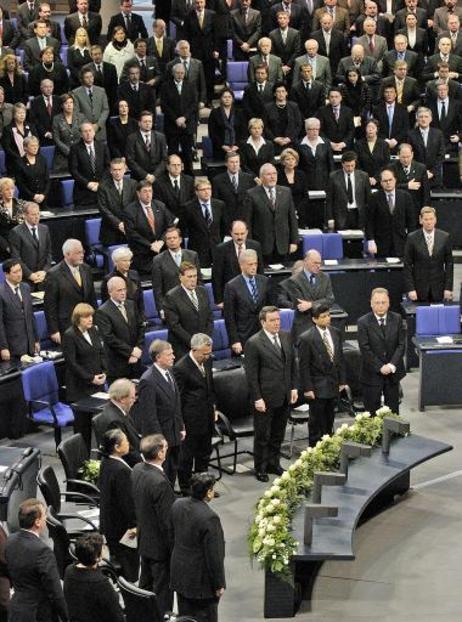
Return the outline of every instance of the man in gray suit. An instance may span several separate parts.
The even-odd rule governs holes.
[[[448,29],[448,19],[450,15],[456,15],[460,18],[462,18],[462,7],[456,5],[458,4],[457,0],[444,0],[444,5],[436,9],[434,13],[433,20],[433,27],[436,34],[440,35]]]
[[[356,43],[361,44],[368,55],[376,60],[378,69],[381,73],[382,69],[382,60],[388,49],[387,41],[385,37],[377,34],[377,22],[372,17],[368,17],[363,21],[364,34],[357,39]]]
[[[191,57],[190,46],[189,41],[181,40],[177,43],[176,50],[178,56],[167,65],[167,72],[171,74],[173,66],[178,63],[183,63],[186,70],[186,78],[197,90],[199,97],[199,107],[203,107],[204,103],[206,100],[206,87],[205,76],[202,61]]]
[[[36,66],[42,62],[41,55],[42,50],[46,47],[52,47],[55,53],[56,58],[59,54],[60,42],[56,39],[54,37],[48,36],[48,24],[43,20],[36,20],[34,27],[34,37],[26,40],[23,45],[24,55],[24,63],[25,67],[29,72]]]
[[[29,38],[29,25],[39,17],[39,7],[40,3],[39,0],[33,0],[18,4],[16,11],[17,27],[21,37],[21,41]]]
[[[319,46],[318,42],[313,39],[308,39],[305,43],[305,54],[296,58],[293,71],[292,86],[296,86],[300,81],[300,67],[304,64],[308,63],[312,67],[313,77],[314,79],[323,85],[326,99],[332,82],[332,77],[329,59],[326,57],[318,54]]]
[[[249,60],[249,56],[251,52],[252,48],[256,47],[257,42],[261,35],[262,21],[260,11],[251,8],[252,0],[240,0],[240,7],[231,11],[233,34],[233,53],[236,61],[244,61]]]
[[[92,69],[84,67],[81,72],[81,86],[73,90],[76,107],[76,112],[82,113],[86,119],[92,123],[95,131],[95,140],[100,141],[106,141],[106,122],[109,115],[109,108],[108,99],[104,88],[94,85],[94,74]]]
[[[271,54],[272,44],[271,38],[263,37],[258,42],[258,48],[259,52],[255,55],[250,57],[248,67],[248,76],[249,82],[255,82],[255,70],[257,66],[264,65],[268,67],[268,81],[274,83],[281,81],[284,75],[283,73],[282,62],[278,56]]]

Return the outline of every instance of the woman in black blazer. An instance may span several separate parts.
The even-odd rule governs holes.
[[[213,145],[213,157],[220,160],[224,159],[226,153],[231,152],[237,152],[239,143],[245,136],[245,123],[243,114],[234,104],[234,94],[230,89],[225,89],[220,96],[220,106],[212,110],[209,116],[208,123],[208,133]]]
[[[41,53],[41,63],[33,67],[29,74],[29,91],[31,95],[36,96],[41,95],[40,84],[43,79],[52,79],[54,86],[53,95],[61,95],[65,93],[69,90],[69,78],[65,67],[59,58],[55,58],[55,53],[53,48],[49,46],[43,49]]]
[[[6,177],[0,179],[0,261],[10,257],[10,250],[8,238],[11,230],[16,226],[24,222],[24,215],[23,211],[24,205],[24,201],[20,199],[15,198],[14,194],[16,190],[14,180]]]
[[[82,26],[76,30],[74,44],[68,48],[67,65],[70,72],[70,85],[71,89],[79,87],[81,83],[80,80],[80,72],[84,65],[91,63],[92,59],[90,53],[90,41],[86,30]]]
[[[10,53],[4,56],[0,61],[0,85],[3,86],[5,94],[5,101],[8,103],[15,104],[19,102],[27,105],[29,94],[28,83],[26,77],[23,72],[15,55]]]
[[[277,167],[278,173],[278,185],[288,187],[291,191],[299,222],[299,227],[305,227],[305,213],[308,209],[307,179],[305,173],[297,168],[299,163],[299,155],[293,148],[285,148],[280,155],[280,166]]]
[[[46,160],[39,152],[40,147],[38,138],[34,136],[28,136],[24,141],[25,154],[18,163],[16,174],[16,180],[20,198],[37,203],[42,209],[46,207],[51,184],[49,172]]]
[[[239,153],[241,157],[241,164],[242,168],[245,172],[259,176],[260,167],[267,162],[272,163],[274,158],[274,147],[272,143],[267,141],[263,138],[264,124],[261,118],[251,118],[248,123],[248,130],[250,134],[249,138],[245,141],[241,142],[239,146]]]
[[[368,173],[370,183],[372,187],[378,187],[379,181],[379,176],[382,169],[386,166],[390,164],[390,150],[387,142],[383,139],[378,137],[378,131],[379,125],[377,120],[371,118],[368,122],[365,128],[365,137],[357,141],[355,149],[358,156],[358,164],[360,169]]]
[[[143,292],[141,284],[141,280],[137,271],[130,269],[133,257],[132,251],[127,247],[118,247],[112,253],[111,258],[114,264],[114,269],[104,277],[101,283],[101,298],[104,303],[109,297],[107,284],[110,279],[115,276],[122,278],[125,282],[127,287],[127,299],[132,300],[136,305],[141,316],[144,317],[144,303]]]
[[[364,135],[364,131],[363,127],[364,121],[370,112],[372,103],[372,95],[368,85],[362,81],[359,69],[351,68],[347,73],[345,83],[340,86],[340,90],[342,94],[342,104],[352,109],[355,120],[355,136],[359,137]]]
[[[124,100],[120,100],[117,105],[118,107],[118,116],[109,118],[107,129],[108,133],[108,144],[110,152],[112,158],[116,158],[125,157],[125,148],[128,136],[138,130],[138,124],[136,120],[129,116],[130,112],[128,102]]]
[[[63,343],[63,353],[66,365],[66,399],[70,403],[103,389],[106,381],[106,362],[103,343],[97,328],[93,326],[94,308],[86,303],[80,303],[75,306],[72,315],[72,325],[64,332]]]
[[[128,580],[133,582],[138,579],[139,563],[139,557],[136,550],[119,543],[120,539],[128,532],[128,535],[136,536],[136,517],[131,484],[131,468],[122,458],[129,453],[129,443],[126,435],[121,429],[115,428],[107,431],[104,435],[101,449],[103,456],[101,463],[99,479],[100,499],[100,531],[106,538],[111,556],[122,565],[122,575]]]
[[[4,129],[2,137],[2,144],[5,151],[6,161],[6,167],[10,176],[15,177],[20,160],[25,154],[23,142],[25,138],[32,135],[38,137],[38,133],[34,124],[26,121],[27,109],[23,103],[18,102],[14,105],[13,116],[13,121],[8,125]]]

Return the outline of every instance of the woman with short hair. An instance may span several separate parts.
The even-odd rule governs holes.
[[[46,208],[47,200],[51,184],[49,172],[45,157],[39,152],[40,146],[39,139],[35,136],[27,136],[24,141],[24,148],[25,154],[18,164],[16,172],[16,180],[20,198],[37,203],[42,209]]]
[[[74,97],[72,93],[65,93],[60,97],[62,112],[54,117],[52,125],[53,140],[55,144],[55,150],[53,162],[53,174],[68,175],[69,171],[68,159],[71,147],[81,139],[80,126],[86,120],[83,114],[76,111],[75,102]]]
[[[251,118],[248,123],[248,129],[249,135],[248,139],[240,144],[239,149],[239,153],[241,157],[241,165],[243,170],[248,173],[253,174],[258,178],[260,167],[266,163],[272,163],[274,158],[274,147],[272,142],[265,140],[263,136],[264,128],[263,120],[258,118]]]
[[[101,292],[102,302],[106,301],[109,297],[107,286],[108,281],[115,276],[123,278],[127,287],[127,299],[132,300],[136,305],[141,316],[144,316],[144,307],[143,292],[141,284],[141,280],[137,271],[130,268],[132,262],[133,254],[129,247],[119,247],[114,250],[111,256],[114,266],[113,270],[104,277],[101,284]]]

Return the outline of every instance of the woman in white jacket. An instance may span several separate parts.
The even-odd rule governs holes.
[[[134,57],[134,47],[131,41],[127,38],[125,30],[122,26],[116,26],[113,31],[111,42],[106,46],[103,57],[103,61],[112,63],[116,68],[119,83],[120,81],[120,77],[124,66],[126,62]]]

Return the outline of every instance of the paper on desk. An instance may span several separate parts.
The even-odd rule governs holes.
[[[137,547],[137,537],[130,537],[130,532],[128,529],[119,541],[119,543],[129,548],[136,549]]]
[[[102,392],[96,392],[90,396],[98,399],[108,400],[110,398],[109,393],[100,391]]]
[[[269,264],[269,268],[273,270],[280,270],[284,269],[285,266],[284,265],[279,263],[280,264]]]
[[[364,234],[362,230],[358,229],[347,229],[345,230],[338,230],[338,232],[342,237],[349,238],[356,238],[360,239],[364,237]]]
[[[387,257],[386,260],[387,263],[391,264],[395,264],[400,263],[400,258],[396,257]]]
[[[336,259],[328,259],[324,260],[324,265],[329,266],[330,266],[338,265],[338,260]]]
[[[440,336],[436,338],[436,340],[438,344],[447,345],[453,344],[453,338],[449,336]]]
[[[299,235],[322,235],[323,232],[319,228],[305,229],[299,228],[298,231]]]

